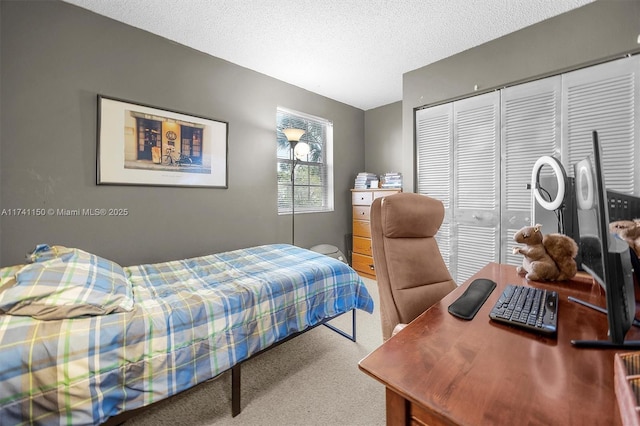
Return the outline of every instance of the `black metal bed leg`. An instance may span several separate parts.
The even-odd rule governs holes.
[[[235,417],[240,414],[241,410],[241,366],[244,361],[238,363],[231,367],[232,405],[232,417]],[[315,325],[310,328],[314,328],[322,324],[339,334],[354,342],[356,341],[356,310],[355,307],[352,311],[352,333],[351,335],[332,325],[327,322],[323,322]],[[269,347],[262,350],[254,354],[247,359],[250,359],[303,333],[309,329],[307,329],[293,334]]]
[[[231,368],[232,384],[232,417],[236,417],[241,411],[241,363],[238,363]]]
[[[354,342],[356,342],[356,308],[352,309],[352,334],[350,335],[342,330],[328,323],[324,323],[323,326],[324,325],[332,330],[337,333],[345,337]]]

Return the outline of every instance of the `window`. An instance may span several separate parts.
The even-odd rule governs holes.
[[[292,210],[292,181],[291,174],[293,161],[289,143],[282,130],[286,128],[297,128],[305,130],[305,134],[301,138],[301,142],[306,142],[310,148],[309,154],[296,161],[295,172],[295,213],[299,213],[333,211],[333,181],[332,158],[333,129],[332,123],[325,119],[289,110],[277,108],[277,168],[278,190],[278,214],[290,214]]]

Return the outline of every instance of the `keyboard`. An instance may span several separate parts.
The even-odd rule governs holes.
[[[542,289],[510,284],[506,287],[498,300],[489,315],[491,319],[503,323],[547,335],[554,335],[557,331],[557,316],[558,296],[557,292]]]

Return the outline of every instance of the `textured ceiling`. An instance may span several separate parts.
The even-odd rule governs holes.
[[[63,0],[92,11],[161,36],[184,45],[325,96],[365,110],[402,100],[402,74],[591,2],[590,0]]]

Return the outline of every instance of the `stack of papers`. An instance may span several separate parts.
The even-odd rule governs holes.
[[[365,172],[360,172],[355,179],[354,189],[359,189],[378,188],[378,177],[376,174]]]
[[[402,174],[397,172],[386,172],[382,177],[382,188],[397,189],[402,189]]]

